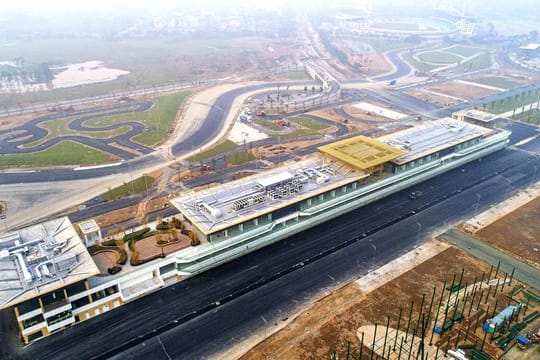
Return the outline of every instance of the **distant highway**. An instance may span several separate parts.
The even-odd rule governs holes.
[[[395,65],[396,69],[392,73],[372,78],[372,80],[377,81],[387,81],[396,80],[402,77],[408,75],[412,71],[412,67],[409,64],[402,60],[399,54],[405,50],[401,49],[400,50],[396,50],[388,52],[387,55],[388,59]]]

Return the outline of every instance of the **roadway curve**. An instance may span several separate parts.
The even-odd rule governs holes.
[[[386,74],[372,78],[372,80],[377,81],[389,81],[398,79],[407,75],[412,71],[412,67],[407,63],[400,57],[400,53],[404,51],[403,49],[399,50],[394,50],[387,53],[386,58],[396,67],[392,73]]]
[[[131,140],[132,137],[145,131],[145,127],[141,122],[129,121],[102,127],[85,127],[84,122],[94,118],[147,111],[154,104],[149,101],[139,101],[122,104],[98,107],[90,109],[44,115],[31,120],[20,126],[7,130],[0,131],[0,154],[17,154],[32,153],[45,150],[63,141],[74,141],[117,156],[123,159],[131,159],[138,156],[130,152],[110,145],[112,143],[117,143],[140,153],[147,154],[154,150]],[[89,132],[111,131],[128,125],[130,130],[120,135],[102,139],[98,139],[80,135],[59,136],[45,141],[38,145],[26,148],[20,147],[46,138],[48,131],[38,125],[53,120],[59,120],[66,117],[76,117],[67,125],[72,131]]]

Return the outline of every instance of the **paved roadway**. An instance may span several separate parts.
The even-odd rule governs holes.
[[[262,327],[262,317],[271,324],[288,315],[305,301],[337,282],[348,281],[367,271],[374,257],[370,241],[377,246],[375,261],[380,265],[394,258],[410,248],[415,242],[436,230],[447,221],[455,221],[473,213],[478,193],[481,197],[480,210],[502,200],[507,190],[510,195],[531,183],[534,167],[540,167],[540,159],[525,151],[507,149],[448,173],[415,186],[424,195],[415,201],[407,199],[408,191],[403,191],[287,239],[136,301],[32,345],[23,351],[13,349],[13,332],[1,335],[6,341],[0,357],[12,356],[29,359],[46,359],[91,358],[129,341],[134,341],[117,353],[117,358],[152,359],[166,358],[161,342],[172,358],[202,358],[236,344],[239,339]],[[2,311],[2,324],[10,314]],[[540,151],[540,139],[535,142],[535,150]],[[510,186],[503,176],[510,180]]]
[[[384,75],[372,78],[375,81],[387,81],[396,80],[410,73],[412,70],[411,66],[405,62],[400,58],[399,53],[403,52],[403,49],[399,50],[390,51],[387,55],[388,58],[396,67],[395,71],[389,74]]]

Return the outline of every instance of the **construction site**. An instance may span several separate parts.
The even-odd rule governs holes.
[[[337,290],[303,309],[283,325],[274,324],[273,333],[254,341],[258,343],[243,355],[241,359],[293,359],[316,358],[345,359],[514,359],[537,359],[540,353],[540,290],[538,260],[538,224],[531,220],[540,209],[538,187],[533,187],[443,233],[412,251],[350,283],[345,284]],[[483,253],[509,254],[510,260],[504,257],[496,262],[489,262],[474,253],[476,246],[489,247]]]

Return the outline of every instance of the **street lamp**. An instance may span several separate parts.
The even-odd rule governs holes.
[[[476,216],[478,212],[479,204],[481,197],[481,195],[477,193],[475,194],[477,197],[477,203],[476,203],[474,216]]]
[[[416,246],[414,247],[417,247],[419,242],[421,229],[422,227],[421,223],[417,221],[416,224],[418,225],[418,229],[416,241]]]
[[[145,182],[146,196],[147,198],[149,195],[149,194],[147,182],[147,174],[143,174],[144,182]]]
[[[507,178],[503,176],[502,176],[504,180],[506,180],[508,182],[507,187],[505,192],[505,196],[504,199],[506,200],[508,196],[509,189],[511,184],[511,181]]]
[[[376,253],[376,247],[371,241],[370,244],[373,249],[373,254],[371,270],[372,272],[374,269],[374,265]]]

